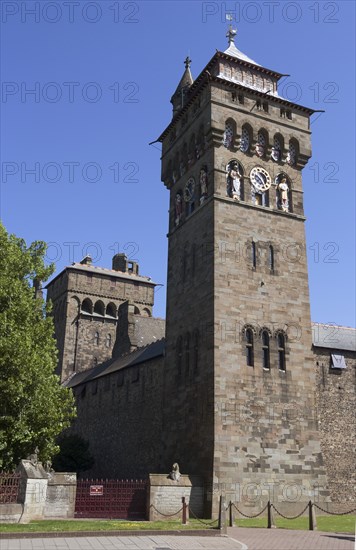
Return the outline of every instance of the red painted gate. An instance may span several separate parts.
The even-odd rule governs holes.
[[[147,519],[147,500],[148,480],[101,480],[87,479],[85,480],[78,480],[77,485],[75,512],[75,517],[80,518],[97,518],[138,519]]]

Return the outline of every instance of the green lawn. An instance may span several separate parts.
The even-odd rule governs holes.
[[[202,529],[211,528],[210,520],[203,520],[204,524],[197,520],[191,519],[187,525],[182,525],[181,521],[177,520],[171,521],[159,521],[155,522],[141,521],[107,520],[89,520],[52,520],[34,521],[27,524],[0,524],[0,533],[17,532],[49,532],[82,531],[107,531],[130,530],[177,530]],[[217,521],[213,526],[217,526]]]
[[[19,532],[24,532],[28,533],[35,532],[55,532],[78,531],[108,531],[131,530],[182,530],[212,528],[218,524],[214,523],[212,527],[210,520],[204,520],[204,523],[193,519],[189,520],[189,525],[182,525],[181,521],[159,521],[155,522],[141,521],[107,520],[48,520],[32,522],[28,524],[0,524],[0,533]],[[319,531],[354,533],[356,516],[354,515],[334,516],[329,515],[325,516],[317,516],[317,525]],[[282,518],[275,519],[277,528],[307,530],[308,528],[308,517],[303,516],[295,520],[286,520]],[[267,528],[267,518],[257,518],[255,519],[236,519],[235,525],[242,527],[252,527]]]
[[[356,516],[354,515],[335,516],[329,515],[317,516],[317,527],[319,531],[355,533],[355,526]],[[309,526],[308,517],[304,516],[294,520],[286,520],[280,517],[275,519],[275,524],[278,528],[302,530],[308,530]],[[254,527],[267,528],[267,518],[256,518],[254,519],[237,519],[235,522],[236,526],[245,527]]]

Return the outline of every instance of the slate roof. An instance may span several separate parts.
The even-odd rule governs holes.
[[[231,43],[228,49],[224,51],[225,54],[234,57],[238,59],[255,65],[260,67],[262,66],[250,58],[242,52],[236,47],[234,43]]]
[[[314,347],[319,347],[331,349],[335,349],[349,351],[356,351],[356,330],[355,328],[317,323],[312,323],[312,339]]]
[[[163,339],[138,349],[131,353],[121,357],[109,360],[89,370],[77,374],[63,383],[64,386],[69,387],[75,387],[83,383],[94,380],[111,373],[149,361],[158,357],[163,356],[165,347],[165,340]]]
[[[65,270],[71,270],[87,272],[95,274],[104,275],[117,278],[146,283],[152,285],[157,286],[158,283],[156,283],[149,277],[133,274],[135,273],[126,272],[89,265],[74,262],[71,266],[68,266],[55,277],[47,284],[45,288],[48,288],[58,277],[62,275]]]
[[[165,337],[165,320],[160,318],[150,317],[144,317],[137,315],[135,318],[135,339],[139,347],[145,346],[153,342],[160,340]]]

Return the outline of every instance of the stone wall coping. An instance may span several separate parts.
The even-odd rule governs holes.
[[[203,479],[199,476],[191,475],[187,475],[181,474],[179,481],[172,480],[169,476],[169,474],[149,474],[149,482],[150,486],[159,486],[182,487],[204,487]]]
[[[39,479],[48,480],[48,474],[43,467],[41,461],[35,464],[30,460],[25,460],[21,460],[16,470],[18,472],[21,474],[21,477],[29,479]]]
[[[52,472],[48,474],[48,484],[51,485],[76,485],[77,481],[77,474],[74,472]]]

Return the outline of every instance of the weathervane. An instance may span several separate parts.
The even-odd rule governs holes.
[[[230,22],[229,28],[226,35],[229,41],[229,45],[230,47],[233,43],[234,45],[234,40],[237,33],[237,29],[233,29],[232,25]],[[233,21],[233,17],[232,14],[226,14],[226,20],[230,21],[231,22]]]

